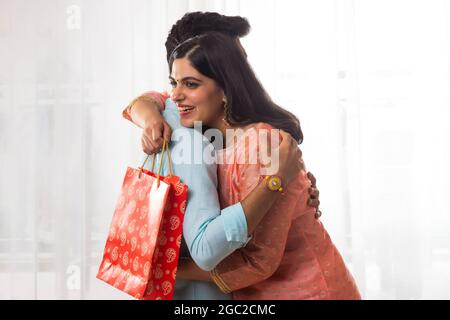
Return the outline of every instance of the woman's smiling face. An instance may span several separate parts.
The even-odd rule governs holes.
[[[172,72],[169,77],[172,88],[171,95],[171,99],[177,104],[180,115],[180,122],[182,126],[189,127],[194,127],[194,121],[202,121],[202,125],[213,127],[222,119],[224,111],[223,107],[224,99],[224,92],[219,86],[216,81],[201,74],[192,66],[187,58],[183,58],[175,59],[172,65]]]

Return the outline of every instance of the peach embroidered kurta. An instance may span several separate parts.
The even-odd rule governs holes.
[[[215,281],[224,292],[232,292],[234,299],[361,299],[359,291],[341,256],[320,220],[315,218],[315,209],[306,205],[309,197],[308,189],[311,183],[303,170],[287,187],[285,192],[270,209],[254,232],[252,240],[243,248],[237,250],[221,262],[212,272]],[[257,153],[259,149],[258,132],[265,129],[273,129],[269,124],[259,123],[248,128],[242,137],[231,147],[218,151],[218,157],[228,160],[218,166],[219,190],[222,208],[243,200],[261,180],[260,163],[242,164],[243,156]]]

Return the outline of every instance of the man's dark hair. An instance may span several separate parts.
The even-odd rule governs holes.
[[[170,31],[165,44],[167,55],[167,61],[169,61],[171,53],[176,47],[178,45],[187,39],[195,36],[214,31],[227,35],[232,38],[240,38],[246,36],[250,30],[250,24],[246,18],[238,16],[227,16],[214,12],[198,12],[200,11],[187,13],[173,25]]]

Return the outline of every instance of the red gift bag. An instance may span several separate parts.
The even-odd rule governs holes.
[[[106,244],[102,261],[98,270],[97,278],[131,295],[137,299],[162,299],[167,300],[173,298],[175,280],[182,234],[182,229],[186,204],[188,187],[180,181],[179,177],[172,175],[168,144],[164,141],[159,171],[157,175],[153,174],[155,156],[153,154],[152,172],[143,168],[147,158],[140,169],[128,168],[123,182],[121,194],[117,203]],[[166,149],[170,175],[166,177],[160,176],[162,162]]]

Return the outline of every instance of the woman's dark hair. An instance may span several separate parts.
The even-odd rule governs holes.
[[[273,127],[287,131],[300,144],[303,140],[303,136],[298,118],[293,114],[274,103],[256,76],[251,66],[233,38],[218,32],[208,32],[190,39],[180,44],[169,57],[169,72],[172,73],[173,60],[186,57],[192,66],[202,74],[216,81],[223,90],[228,102],[228,123],[233,124],[248,124],[258,122],[270,123]]]
[[[222,33],[234,38],[238,38],[246,36],[250,30],[250,24],[246,18],[238,16],[227,16],[219,14],[215,12],[193,12],[187,13],[173,25],[166,40],[165,44],[168,62],[170,55],[176,46],[189,38],[209,32],[213,31]]]

